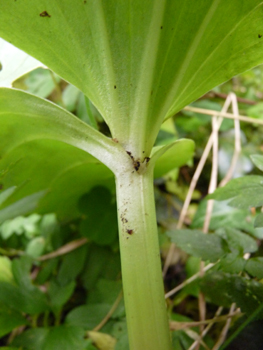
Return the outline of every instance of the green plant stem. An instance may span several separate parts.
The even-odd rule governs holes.
[[[119,230],[120,242],[124,297],[127,320],[130,350],[170,350],[171,348],[168,320],[164,296],[164,291],[162,278],[158,237],[153,188],[153,173],[152,169],[144,167],[143,174],[139,174],[132,165],[131,169],[120,171],[116,176]]]

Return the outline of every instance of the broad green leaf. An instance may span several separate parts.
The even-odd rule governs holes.
[[[156,161],[154,170],[154,174],[155,178],[161,177],[170,171],[183,165],[189,161],[193,157],[194,149],[194,141],[185,139],[181,139],[175,141],[170,144],[163,146],[157,146],[153,148],[152,155],[152,160],[159,157]]]
[[[83,269],[87,255],[88,249],[89,247],[86,245],[83,246],[78,248],[70,252],[64,256],[62,257],[62,261],[59,268],[57,276],[57,280],[60,285],[64,286],[75,280],[79,274],[80,274]]]
[[[80,233],[91,241],[92,241],[99,245],[109,245],[116,241],[118,232],[118,227],[116,209],[116,204],[112,202],[112,196],[110,192],[107,188],[101,186],[99,187],[94,187],[90,192],[85,195],[80,199],[79,204],[80,211],[84,214],[84,218],[80,224]]]
[[[201,288],[207,298],[215,304],[218,305],[228,307],[235,302],[239,308],[240,307],[242,312],[244,312],[248,314],[252,314],[263,301],[263,288],[262,284],[253,280],[250,280],[237,275],[231,275],[226,273],[220,272],[214,272],[212,273],[208,273],[201,281]]]
[[[263,177],[256,175],[251,175],[231,180],[225,187],[219,188],[212,194],[207,197],[207,199],[213,199],[221,201],[231,199],[228,203],[228,205],[241,209],[247,209],[251,207],[259,207],[263,205]]]
[[[100,279],[94,288],[90,291],[87,299],[87,303],[91,305],[93,304],[106,303],[110,305],[113,305],[116,300],[120,295],[122,288],[122,284],[120,280],[116,281],[109,280],[105,279]],[[112,318],[121,318],[125,316],[124,303],[122,298],[119,303],[116,309],[112,315]]]
[[[172,242],[174,243],[183,250],[187,253],[196,257],[200,257],[204,260],[209,260],[213,262],[216,261],[224,255],[227,251],[223,245],[223,240],[215,234],[204,234],[203,232],[196,230],[190,230],[186,229],[184,230],[179,230],[171,231],[167,232],[168,237],[170,237]]]
[[[54,312],[58,312],[62,307],[69,299],[73,293],[76,285],[75,281],[70,282],[69,284],[64,286],[60,286],[59,284],[54,281],[51,281],[49,286],[48,295],[49,293],[51,307]]]
[[[43,98],[47,98],[52,92],[55,88],[56,86],[56,82],[58,85],[61,79],[52,72],[49,70],[40,68],[35,70],[31,72],[27,78],[25,79],[24,83],[27,87],[27,92],[28,92]],[[16,83],[15,86],[13,87],[16,87]]]
[[[0,87],[11,87],[13,82],[18,78],[27,73],[38,67],[45,67],[42,63],[38,61],[24,52],[18,49],[9,43],[4,40],[0,38]]]
[[[11,261],[8,257],[2,256],[0,256],[0,281],[9,282],[9,283],[14,284],[14,277],[12,271],[12,265]]]
[[[10,219],[16,218],[17,216],[24,215],[28,214],[35,210],[36,210],[38,204],[41,198],[43,198],[47,191],[43,190],[29,195],[22,198],[22,199],[18,200],[11,204],[5,206],[5,203],[9,203],[4,201],[3,202],[3,209],[0,209],[0,223]],[[6,190],[7,192],[10,188],[13,189],[17,189],[16,185],[15,187],[11,187]],[[10,200],[12,200],[12,196],[9,196]],[[16,191],[12,191],[13,194]]]
[[[254,164],[262,171],[263,171],[263,156],[261,155],[252,155],[251,158]]]
[[[5,190],[0,193],[0,205],[5,202],[5,200],[13,194],[16,189],[16,186],[12,186],[14,187],[11,187]]]
[[[254,222],[254,226],[257,228],[258,227],[263,227],[263,213],[261,213],[257,215]]]
[[[26,325],[28,324],[28,321],[19,313],[11,309],[6,308],[2,308],[0,304],[0,338],[12,331],[15,328],[19,326]]]
[[[42,350],[46,338],[49,332],[49,328],[32,328],[23,332],[15,338],[13,342],[12,341],[12,345],[25,348],[27,350],[34,350],[39,349],[37,350]]]
[[[246,271],[251,275],[258,278],[259,279],[263,279],[263,257],[257,257],[253,258],[250,258],[247,262],[245,268]]]
[[[226,227],[217,230],[216,233],[218,235],[224,239],[231,250],[239,252],[241,256],[245,254],[246,253],[253,253],[257,251],[258,250],[258,246],[256,240],[249,236],[249,235],[230,227]]]
[[[116,280],[119,276],[121,268],[120,265],[120,257],[119,253],[113,252],[112,250],[105,247],[95,245],[91,245],[91,247],[83,272],[81,276],[82,284],[88,291],[92,290],[99,279],[102,278]],[[92,266],[92,268],[89,267]]]
[[[23,347],[28,350],[56,350],[60,349],[71,350],[81,350],[85,349],[86,342],[84,339],[84,333],[82,329],[77,327],[66,326],[62,325],[62,326],[47,328],[38,328],[30,329],[24,332],[16,338],[12,344]]]
[[[224,271],[222,272],[227,272],[233,274],[237,274],[241,272],[243,272],[244,269],[246,264],[246,260],[236,252],[235,252],[228,254],[220,259],[219,265],[220,270]]]
[[[29,275],[32,264],[32,260],[25,256],[18,259],[14,259],[12,262],[12,271],[16,285],[12,284],[8,282],[0,282],[0,303],[7,304],[12,308],[18,311],[27,313],[32,315],[40,313],[48,309],[46,295],[33,285]],[[10,300],[13,302],[10,304]]]
[[[136,157],[142,157],[144,150],[148,157],[163,119],[170,116],[211,89],[235,75],[262,62],[262,0],[246,0],[240,5],[240,0],[206,0],[199,2],[188,0],[183,1],[148,0],[144,1],[136,0],[130,2],[122,0],[87,1],[55,0],[48,3],[44,0],[36,0],[16,1],[2,0],[0,6],[0,36],[32,55],[48,66],[59,75],[77,87],[88,96],[101,113],[110,127],[113,137],[118,139],[123,145],[129,145],[131,152],[138,150]],[[12,20],[12,30],[9,29]]]
[[[70,311],[66,317],[65,324],[67,325],[81,327],[86,330],[91,330],[97,326],[105,317],[109,311],[111,307],[111,304],[105,303],[101,304],[97,304],[83,305],[76,308]]]
[[[0,288],[1,292],[0,295],[0,303],[7,304],[15,310],[33,315],[41,313],[49,309],[46,300],[46,295],[36,288],[34,289],[26,289],[21,286],[20,287],[12,285],[6,282],[0,282]],[[13,302],[10,304],[10,300]]]
[[[62,325],[58,327],[52,327],[46,337],[44,343],[42,350],[55,350],[59,349],[68,350],[83,350],[85,343],[84,337],[84,333],[82,329],[77,327],[70,327]]]
[[[44,250],[45,250],[46,242],[44,238],[42,237],[37,237],[31,239],[26,248],[26,254],[32,257],[36,258],[43,254]]]
[[[19,214],[26,214],[35,209],[38,203],[38,212],[57,212],[60,218],[70,218],[78,215],[77,204],[78,198],[96,184],[103,184],[111,187],[113,183],[113,175],[105,166],[92,156],[85,152],[89,150],[93,151],[97,145],[102,157],[107,157],[107,147],[117,149],[118,145],[58,106],[41,99],[17,90],[1,89],[0,94],[1,105],[0,118],[0,133],[1,143],[0,154],[1,158],[0,163],[1,184],[4,189],[17,185],[16,189],[2,204],[5,208],[0,211],[0,219],[4,220]],[[40,204],[38,200],[43,197]],[[12,134],[12,142],[9,141]]]
[[[228,201],[215,201],[213,205],[213,209],[210,223],[209,228],[213,231],[225,227],[239,229],[254,234],[255,230],[253,224],[253,217],[248,209],[240,209],[234,208],[228,205]],[[206,214],[207,200],[202,200],[198,207],[191,225],[192,228],[199,228],[203,227],[204,222]]]

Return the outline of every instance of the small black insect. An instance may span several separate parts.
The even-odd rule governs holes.
[[[39,16],[44,17],[51,17],[50,13],[49,15],[47,11],[44,11],[40,13]]]

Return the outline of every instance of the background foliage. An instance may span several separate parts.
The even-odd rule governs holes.
[[[85,191],[71,197],[71,188],[83,188],[85,176],[77,181],[73,169],[65,169],[58,191],[64,212],[60,211],[42,215],[40,206],[38,213],[24,216],[36,198],[32,197],[0,211],[1,224],[0,229],[0,343],[3,349],[50,350],[59,348],[80,350],[85,349],[117,350],[128,349],[128,343],[122,294],[115,197],[113,177],[109,172],[101,179],[96,161],[91,157],[90,162],[94,164],[94,174]],[[261,240],[263,236],[261,207],[262,203],[262,125],[241,123],[242,150],[234,173],[235,177],[247,174],[254,176],[236,179],[214,194],[214,198],[221,199],[214,206],[210,227],[210,234],[205,236],[201,232],[205,216],[205,208],[212,158],[207,163],[199,181],[182,230],[174,231],[194,171],[211,131],[211,117],[183,110],[171,119],[164,123],[158,136],[156,146],[181,138],[194,139],[196,144],[195,155],[192,143],[176,151],[188,155],[177,164],[170,162],[172,153],[157,164],[155,176],[156,203],[159,228],[160,247],[165,261],[171,241],[177,244],[177,248],[165,278],[165,287],[167,292],[198,272],[200,260],[217,263],[204,277],[196,280],[168,299],[170,318],[177,322],[191,322],[199,319],[198,310],[198,292],[203,291],[207,301],[207,318],[213,318],[217,306],[223,306],[225,315],[233,302],[242,312],[233,319],[230,334],[234,334],[241,324],[253,322],[256,327],[261,327],[263,295],[263,261]],[[15,82],[14,86],[50,100],[72,112],[84,122],[94,126],[108,136],[108,129],[100,114],[78,89],[66,82],[49,70],[39,67]],[[196,107],[220,110],[226,94],[233,90],[239,98],[240,113],[258,119],[263,119],[262,97],[263,85],[263,67],[258,67],[216,88],[192,105]],[[226,174],[234,150],[233,121],[225,120],[220,128],[219,169],[221,179]],[[193,328],[191,333],[187,328],[173,333],[174,349],[183,350],[190,347],[199,329]],[[204,340],[211,349],[214,345],[222,328],[222,323],[218,323]],[[250,331],[245,329],[236,341],[236,347],[248,340]],[[12,187],[0,193],[0,202],[12,195]],[[81,154],[77,154],[78,166],[82,166]],[[256,345],[260,332],[254,336]],[[76,160],[76,154],[66,156]],[[54,182],[58,178],[54,172]]]

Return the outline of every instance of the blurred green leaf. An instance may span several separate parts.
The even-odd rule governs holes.
[[[207,196],[207,199],[213,199],[221,201],[231,199],[228,203],[228,205],[241,209],[246,209],[252,207],[259,207],[263,205],[263,177],[255,175],[251,175],[238,178],[234,179],[227,183],[225,187],[219,188],[211,195]]]
[[[49,286],[48,293],[50,300],[51,307],[54,312],[58,312],[62,307],[69,299],[72,295],[76,286],[76,282],[74,281],[73,281],[68,284],[63,286],[59,285],[56,281],[51,281]]]
[[[49,70],[40,68],[31,72],[27,78],[26,78],[24,83],[25,83],[27,87],[27,91],[31,93],[40,97],[46,98],[47,97],[51,94],[55,87],[56,87],[55,82],[59,83],[60,79],[57,75],[56,77],[55,74]]]
[[[42,237],[38,237],[31,239],[26,248],[26,254],[30,256],[36,258],[43,254],[44,250],[45,250],[46,242],[44,238]]]
[[[258,228],[259,227],[263,227],[263,213],[259,213],[256,217],[254,223],[254,227]]]
[[[49,328],[32,328],[34,329],[29,329],[17,336],[12,343],[12,345],[25,348],[27,350],[42,350],[44,345],[45,340],[49,332]]]
[[[200,285],[202,290],[207,298],[212,302],[217,305],[228,307],[233,303],[236,303],[238,307],[240,307],[242,312],[249,314],[247,315],[252,314],[263,301],[263,285],[260,283],[253,280],[249,280],[240,276],[233,275],[217,271],[219,272],[207,273],[201,281]],[[263,315],[261,313],[261,318]]]
[[[233,274],[237,274],[243,271],[246,265],[246,260],[239,254],[235,252],[228,254],[220,259],[219,265],[219,269],[223,271],[223,272],[227,272]]]
[[[239,209],[229,206],[229,200],[225,201],[214,201],[210,224],[209,225],[210,230],[214,231],[215,230],[226,227],[244,230],[252,234],[255,234],[252,215],[248,209]],[[207,200],[202,200],[199,204],[193,220],[191,224],[191,228],[199,228],[203,227],[204,222],[206,214]]]
[[[9,205],[4,206],[6,202],[3,202],[4,209],[0,209],[0,223],[1,223],[7,220],[12,219],[16,217],[21,215],[25,215],[30,213],[36,209],[41,198],[43,198],[45,194],[46,196],[47,191],[43,190],[32,194],[21,199]],[[12,201],[12,197],[11,196],[10,200]]]
[[[256,106],[250,106],[252,107],[248,108],[246,112],[247,112],[248,116],[252,117],[253,118],[259,119],[263,119],[263,103],[261,102],[260,102],[255,105]]]
[[[194,152],[194,141],[185,139],[181,139],[172,142],[165,147],[169,147],[157,160],[155,165],[154,174],[155,178],[161,177],[170,171],[181,166],[185,164],[192,159]],[[162,150],[161,146],[156,146],[153,150],[154,153],[159,147],[160,152]],[[163,148],[166,146],[162,146]],[[168,146],[171,145],[171,147]]]
[[[57,280],[58,283],[62,286],[64,286],[73,281],[74,281],[81,272],[83,269],[89,247],[86,245],[84,245],[80,247],[76,249],[75,249],[64,256],[62,257],[62,261],[58,271]]]
[[[17,337],[15,339],[13,343],[15,345],[25,347],[26,350],[56,350],[60,349],[71,350],[81,350],[85,349],[84,333],[82,329],[77,327],[65,326],[57,326],[59,327],[45,328],[38,328],[27,330]]]
[[[79,99],[81,93],[79,89],[72,85],[67,85],[67,87],[63,90],[62,97],[65,107],[68,111],[73,112],[76,108],[78,99]]]
[[[251,275],[259,279],[263,279],[263,257],[256,257],[254,258],[250,258],[247,262],[245,268],[246,271]]]
[[[12,283],[10,284],[14,283],[14,279],[12,271],[12,265],[11,261],[8,257],[2,256],[0,256],[0,281],[5,282]]]
[[[253,253],[257,251],[258,250],[258,246],[256,240],[251,237],[247,234],[235,229],[227,227],[216,230],[216,234],[218,235],[224,239],[231,250],[239,252],[241,256],[245,254],[246,253]]]
[[[191,230],[185,229],[183,230],[178,230],[166,232],[166,234],[172,239],[170,240],[187,253],[196,257],[200,257],[204,260],[209,260],[212,262],[216,261],[228,252],[224,246],[223,240],[215,234],[204,234],[203,232],[196,230]]]
[[[46,295],[33,285],[29,275],[32,263],[31,259],[27,257],[20,257],[22,258],[12,260],[12,270],[14,277],[14,279],[17,285],[15,285],[5,282],[0,282],[0,303],[6,304],[18,311],[27,313],[31,315],[38,314],[48,309]],[[10,300],[13,302],[10,305]]]
[[[113,243],[117,238],[118,231],[118,227],[116,209],[116,205],[113,201],[112,195],[108,189],[104,187],[100,186],[101,187],[94,187],[91,191],[80,198],[79,205],[79,210],[84,214],[84,218],[80,224],[80,233],[87,238],[92,241],[99,245],[109,245]]]
[[[0,303],[10,304],[10,300],[12,300],[12,304],[10,306],[14,309],[18,311],[27,313],[31,315],[35,315],[43,312],[48,310],[47,300],[46,299],[46,295],[42,292],[36,288],[26,289],[22,287],[17,287],[5,282],[0,282],[0,291],[1,289],[0,298]]]
[[[95,328],[105,317],[109,311],[111,307],[111,304],[105,303],[99,303],[101,304],[97,304],[83,305],[76,308],[75,308],[68,313],[65,320],[65,324],[68,325],[72,326],[81,327],[87,331],[87,330],[91,330]]]
[[[26,325],[30,324],[29,323],[21,314],[11,309],[9,309],[4,307],[4,309],[0,304],[0,337],[2,337],[7,334],[11,332],[11,331],[19,326]]]
[[[84,287],[89,291],[94,288],[98,280],[102,278],[115,280],[119,275],[121,270],[120,261],[120,257],[119,252],[114,252],[108,248],[94,245],[92,245],[84,268],[81,277],[82,282]],[[92,269],[88,268],[92,265]]]
[[[122,289],[122,283],[120,280],[116,281],[109,280],[105,279],[100,279],[96,284],[96,286],[90,291],[87,299],[87,303],[89,304],[93,304],[106,303],[110,305],[113,305],[118,297],[119,297]],[[112,318],[121,318],[125,316],[124,300],[122,298],[119,303],[116,309],[112,315]]]

